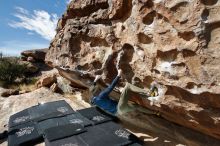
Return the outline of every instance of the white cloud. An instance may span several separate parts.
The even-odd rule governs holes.
[[[14,8],[18,11],[16,12],[22,13],[28,15],[30,13],[28,11],[21,7],[17,6]]]
[[[66,3],[68,4],[73,0],[66,0]]]
[[[30,35],[34,35],[34,33],[33,32],[29,32],[26,34]]]
[[[6,55],[11,56],[19,56],[22,51],[26,50],[37,49],[48,48],[49,44],[49,41],[47,45],[47,43],[34,42],[30,42],[26,41],[25,42],[14,40],[12,41],[7,41],[2,43],[0,47],[0,52],[1,52]]]
[[[51,40],[55,35],[56,33],[55,31],[58,20],[58,18],[56,14],[50,14],[47,12],[43,10],[34,10],[32,15],[26,9],[19,7],[15,7],[15,8],[17,12],[13,15],[19,19],[19,21],[13,21],[8,25],[14,28],[23,28],[28,30],[32,32],[34,32],[38,34],[42,37],[47,40]]]

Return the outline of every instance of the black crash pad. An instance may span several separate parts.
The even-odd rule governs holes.
[[[11,127],[25,123],[29,121],[30,121],[30,116],[28,110],[29,109],[25,109],[25,110],[19,112],[11,116],[10,115],[9,122],[9,127]]]
[[[67,102],[63,100],[60,101],[50,102],[42,104],[40,104],[31,108],[28,109],[30,115],[30,119],[35,119],[39,121],[40,120],[48,119],[48,115],[51,119],[53,117],[65,115],[70,114],[74,112],[75,112]],[[53,116],[50,116],[51,115]]]
[[[8,144],[9,146],[26,145],[33,145],[39,142],[42,142],[44,137],[47,146],[69,145],[92,146],[96,146],[133,145],[141,145],[138,139],[133,135],[121,127],[119,124],[115,123],[117,119],[115,116],[108,113],[97,107],[93,107],[76,111],[73,110],[68,103],[63,100],[60,101],[50,102],[34,106],[17,113],[11,116],[9,120],[9,131]]]
[[[11,116],[9,120],[9,127],[17,126],[18,125],[23,124],[30,121],[39,121],[55,117],[64,116],[70,114],[75,113],[75,112],[67,102],[63,100],[61,100],[59,101],[50,102],[46,103],[37,105],[24,110],[17,113]]]
[[[118,119],[114,116],[107,113],[99,108],[95,106],[93,107],[80,110],[77,111],[81,114],[81,115],[94,122],[95,125],[98,124],[110,121],[112,121]]]
[[[53,127],[61,126],[71,124],[79,124],[83,126],[84,127],[89,126],[93,124],[93,122],[92,122],[81,115],[80,113],[76,112],[75,113],[61,117],[54,118],[48,119],[38,122],[37,126],[39,134],[43,134],[45,130]]]
[[[38,132],[36,126],[36,124],[32,122],[29,122],[27,123],[13,127],[14,128],[9,128],[8,142],[8,146],[23,146],[23,145],[27,146],[36,144],[38,141],[42,141],[43,140],[39,133]]]
[[[62,117],[67,116],[67,115],[76,113],[70,106],[66,101],[62,100],[61,101],[49,102],[44,104],[40,104],[29,108],[19,112],[9,117],[9,130],[8,128],[9,133],[8,140],[9,146],[20,145],[25,145],[27,142],[29,146],[31,142],[35,143],[34,142],[39,139],[43,139],[42,134],[38,132],[38,126],[37,122],[40,121],[51,118],[58,117]]]
[[[119,125],[111,121],[110,122],[106,122],[101,124],[96,125],[87,127],[86,128],[87,131],[73,136],[64,138],[59,140],[51,141],[47,139],[45,140],[46,146],[51,146],[70,145],[90,146],[114,146],[133,145],[141,145],[141,143],[138,139],[138,138],[133,135]]]
[[[65,125],[51,128],[45,130],[44,135],[45,138],[49,141],[53,141],[66,138],[66,137],[70,137],[70,136],[79,134],[87,131],[86,130],[83,126],[82,126],[78,124],[67,124],[69,125]]]

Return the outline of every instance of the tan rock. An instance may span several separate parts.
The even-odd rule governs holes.
[[[35,62],[35,59],[32,57],[28,57],[27,60],[29,62]]]
[[[30,92],[30,91],[25,90],[21,90],[20,92],[19,90],[19,95],[22,94],[24,94]]]
[[[32,57],[36,60],[43,61],[45,60],[45,56],[48,49],[38,49],[34,50],[27,50],[22,52],[21,55],[25,56],[26,57]]]
[[[22,56],[19,58],[23,61],[27,61],[27,57],[23,56]]]
[[[120,117],[120,119],[124,127],[128,129],[132,132],[142,140],[143,140],[146,146],[148,145],[153,146],[163,146],[161,145],[168,146],[218,146],[220,141],[212,137],[190,129],[173,123],[171,123],[164,119],[156,116],[149,115],[143,114],[137,111],[133,111],[135,112],[128,113]]]
[[[46,56],[46,62],[52,66],[67,67],[71,70],[76,69],[83,71],[87,71],[94,76],[98,73],[103,75],[103,79],[106,83],[110,83],[117,73],[117,67],[123,70],[122,85],[126,82],[134,84],[142,88],[147,88],[154,79],[164,87],[163,95],[159,98],[150,100],[146,99],[144,106],[154,110],[158,110],[163,113],[165,119],[183,126],[199,131],[203,133],[220,139],[220,108],[219,104],[220,90],[220,50],[219,38],[220,30],[220,0],[189,0],[191,1],[177,0],[108,0],[95,1],[89,0],[71,2],[63,16],[59,21],[57,29],[57,34],[51,43]],[[78,83],[82,84],[79,80]]]
[[[52,83],[54,84],[50,86],[50,90],[53,92],[57,92],[59,88],[57,84],[58,83]]]
[[[16,89],[5,89],[1,88],[0,91],[1,89],[0,96],[4,97],[8,97],[12,95],[18,95],[19,93],[20,92]]]
[[[72,94],[74,91],[73,87],[71,87],[71,82],[68,80],[60,76],[58,76],[57,79],[57,84],[58,88],[63,92],[61,93],[65,93]]]
[[[29,73],[34,73],[38,72],[39,68],[35,65],[31,64],[29,64],[28,63],[26,72]]]
[[[47,74],[41,77],[36,83],[37,88],[44,87],[49,87],[54,83],[56,82],[56,74],[52,74],[54,73],[50,74]]]
[[[35,64],[28,61],[19,61],[19,65],[20,64],[26,65],[26,69],[25,72],[29,74],[33,74],[39,71],[39,67]]]

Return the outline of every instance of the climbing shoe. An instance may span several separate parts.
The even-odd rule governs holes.
[[[159,111],[156,111],[154,114],[159,117],[161,117],[161,115]]]
[[[155,85],[151,85],[148,95],[151,97],[154,97],[160,95],[158,93],[158,89]]]

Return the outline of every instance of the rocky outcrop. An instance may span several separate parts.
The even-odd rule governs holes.
[[[42,76],[36,83],[36,87],[38,88],[45,87],[49,87],[55,83],[57,79],[56,78],[57,74],[56,76],[56,73],[53,72]]]
[[[43,74],[43,72],[50,70],[52,70],[52,68],[50,66],[46,65],[44,61],[45,59],[46,54],[48,50],[47,48],[43,49],[38,49],[28,50],[21,52],[21,56],[20,60],[21,64],[26,64],[27,66],[27,71],[26,71],[28,75],[37,76]]]
[[[8,90],[2,93],[1,96],[4,97],[8,97],[12,95],[18,95],[19,93],[19,91],[17,90],[12,89],[8,89]]]
[[[39,61],[43,61],[45,60],[45,56],[47,52],[48,49],[37,49],[35,50],[27,50],[22,52],[21,55],[23,56],[22,59],[26,61],[34,62],[35,60]]]
[[[53,92],[58,92],[59,91],[59,87],[58,87],[57,83],[53,83],[50,87],[50,90]]]
[[[3,97],[8,97],[12,95],[18,95],[19,94],[19,90],[15,89],[5,89],[0,87],[0,96]]]
[[[98,74],[102,74],[102,79],[108,83],[117,75],[117,68],[121,68],[123,72],[121,88],[126,81],[143,88],[149,87],[150,83],[155,79],[160,85],[160,96],[143,100],[142,105],[153,110],[159,110],[165,119],[186,127],[196,130],[214,137],[220,139],[220,75],[219,71],[220,65],[220,46],[219,42],[220,26],[220,0],[192,0],[188,1],[182,0],[85,0],[79,1],[73,0],[69,5],[67,10],[58,23],[57,29],[57,33],[50,46],[46,56],[46,62],[52,66],[66,67],[70,69],[77,69],[82,71],[86,71],[93,75]]]
[[[150,115],[143,114],[137,111],[136,111],[125,114],[121,117],[120,118],[124,127],[130,130],[142,140],[145,141],[145,145],[148,146],[148,145],[153,146],[178,146],[209,146],[218,146],[220,141],[210,136],[205,135],[201,133],[170,122],[162,118]],[[135,127],[134,125],[135,122]]]
[[[39,71],[39,67],[34,63],[32,63],[28,61],[19,61],[19,64],[27,66],[26,67],[25,73],[29,74],[33,74],[38,72]]]
[[[71,81],[68,80],[59,75],[57,70],[53,70],[46,73],[40,77],[38,81],[36,82],[35,86],[38,88],[45,87],[49,87],[51,91],[64,94],[73,94],[74,92],[74,87],[72,87],[72,85]]]
[[[71,87],[71,82],[68,80],[60,76],[58,76],[57,79],[57,85],[61,92],[67,94],[72,94],[74,91],[73,87]]]

